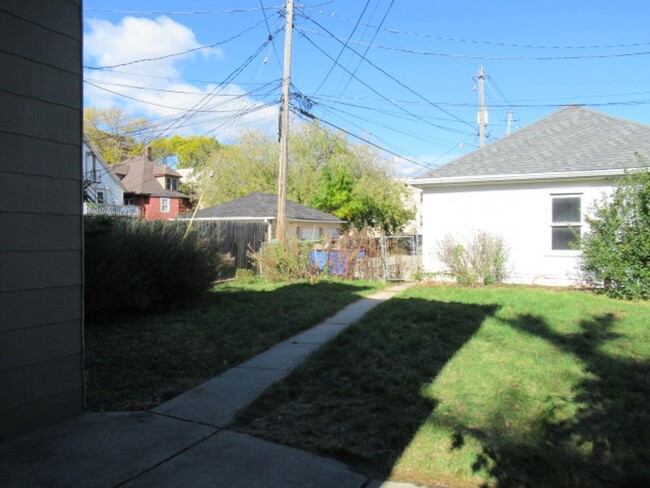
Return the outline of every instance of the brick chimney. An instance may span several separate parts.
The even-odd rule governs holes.
[[[146,146],[146,156],[147,160],[151,161],[152,159],[152,150],[151,146]]]

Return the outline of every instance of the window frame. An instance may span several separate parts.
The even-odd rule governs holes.
[[[583,237],[584,218],[583,205],[584,196],[581,192],[568,192],[566,193],[550,193],[550,207],[549,211],[550,217],[550,250],[554,253],[579,253],[581,250],[572,247],[564,248],[558,248],[554,247],[553,233],[555,229],[563,229],[576,230],[578,235],[578,245]],[[563,199],[578,199],[578,207],[579,220],[574,221],[564,220],[555,221],[553,214],[554,206],[554,202]],[[570,242],[576,242],[573,238]]]
[[[165,179],[165,189],[167,190],[178,191],[178,189],[179,183],[177,178],[166,176]]]
[[[103,189],[96,191],[96,203],[101,204],[106,204],[106,191]]]
[[[160,200],[160,212],[163,213],[170,213],[171,211],[171,199],[166,197],[161,197]]]

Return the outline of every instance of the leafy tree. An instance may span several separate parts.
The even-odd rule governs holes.
[[[142,153],[145,141],[150,137],[151,125],[146,119],[129,117],[123,109],[115,106],[107,109],[96,109],[91,107],[84,109],[84,132],[92,144],[97,147],[105,161],[110,164],[116,164],[132,156]]]
[[[405,208],[402,200],[406,190],[403,184],[392,177],[388,166],[376,153],[363,146],[350,144],[342,134],[329,132],[316,124],[307,124],[292,132],[290,140],[290,160],[288,168],[287,194],[289,199],[336,215],[358,228],[369,226],[391,233],[396,232],[413,216]],[[203,205],[210,206],[234,199],[255,191],[277,193],[278,151],[277,141],[261,132],[250,132],[242,136],[237,145],[222,148],[200,172],[199,177],[204,192]]]
[[[212,154],[220,148],[218,141],[213,137],[191,135],[186,137],[177,135],[167,138],[159,138],[152,141],[151,146],[154,159],[159,160],[170,167],[189,168],[196,168],[205,163]]]
[[[642,167],[637,171],[627,171],[611,196],[602,198],[594,207],[593,216],[587,218],[590,230],[583,242],[582,268],[591,283],[602,288],[607,295],[618,298],[637,299],[646,299],[650,297],[650,170],[646,164],[642,162]]]

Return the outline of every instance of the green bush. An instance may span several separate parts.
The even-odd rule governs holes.
[[[507,278],[508,256],[508,250],[502,238],[483,231],[477,231],[472,237],[470,241],[464,244],[457,241],[454,237],[447,235],[438,243],[437,254],[439,259],[447,268],[448,274],[454,277],[458,283],[467,285],[503,283]]]
[[[88,216],[85,221],[85,303],[87,316],[94,317],[129,310],[143,310],[155,306],[167,305],[198,296],[206,292],[217,278],[226,261],[216,250],[216,243],[201,238],[197,232],[192,231],[185,235],[186,226],[178,222],[150,222],[138,219],[114,219]]]
[[[592,209],[592,216],[586,218],[590,229],[583,242],[583,251],[581,265],[587,282],[604,291],[609,297],[632,299],[648,299],[650,295],[650,168],[645,163],[639,171],[627,171],[611,196],[602,198]]]
[[[264,244],[258,253],[252,253],[250,257],[260,274],[270,281],[289,281],[305,279],[316,279],[318,274],[311,264],[309,256],[314,247],[314,242],[302,242],[295,239],[289,239],[281,243],[275,242],[269,242]]]

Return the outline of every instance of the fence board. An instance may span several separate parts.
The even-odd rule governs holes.
[[[253,266],[247,256],[248,251],[258,252],[262,243],[266,240],[267,224],[261,223],[242,222],[234,221],[195,221],[192,226],[206,237],[212,240],[216,240],[219,251],[231,254],[235,261],[235,269],[244,268],[249,269]]]

